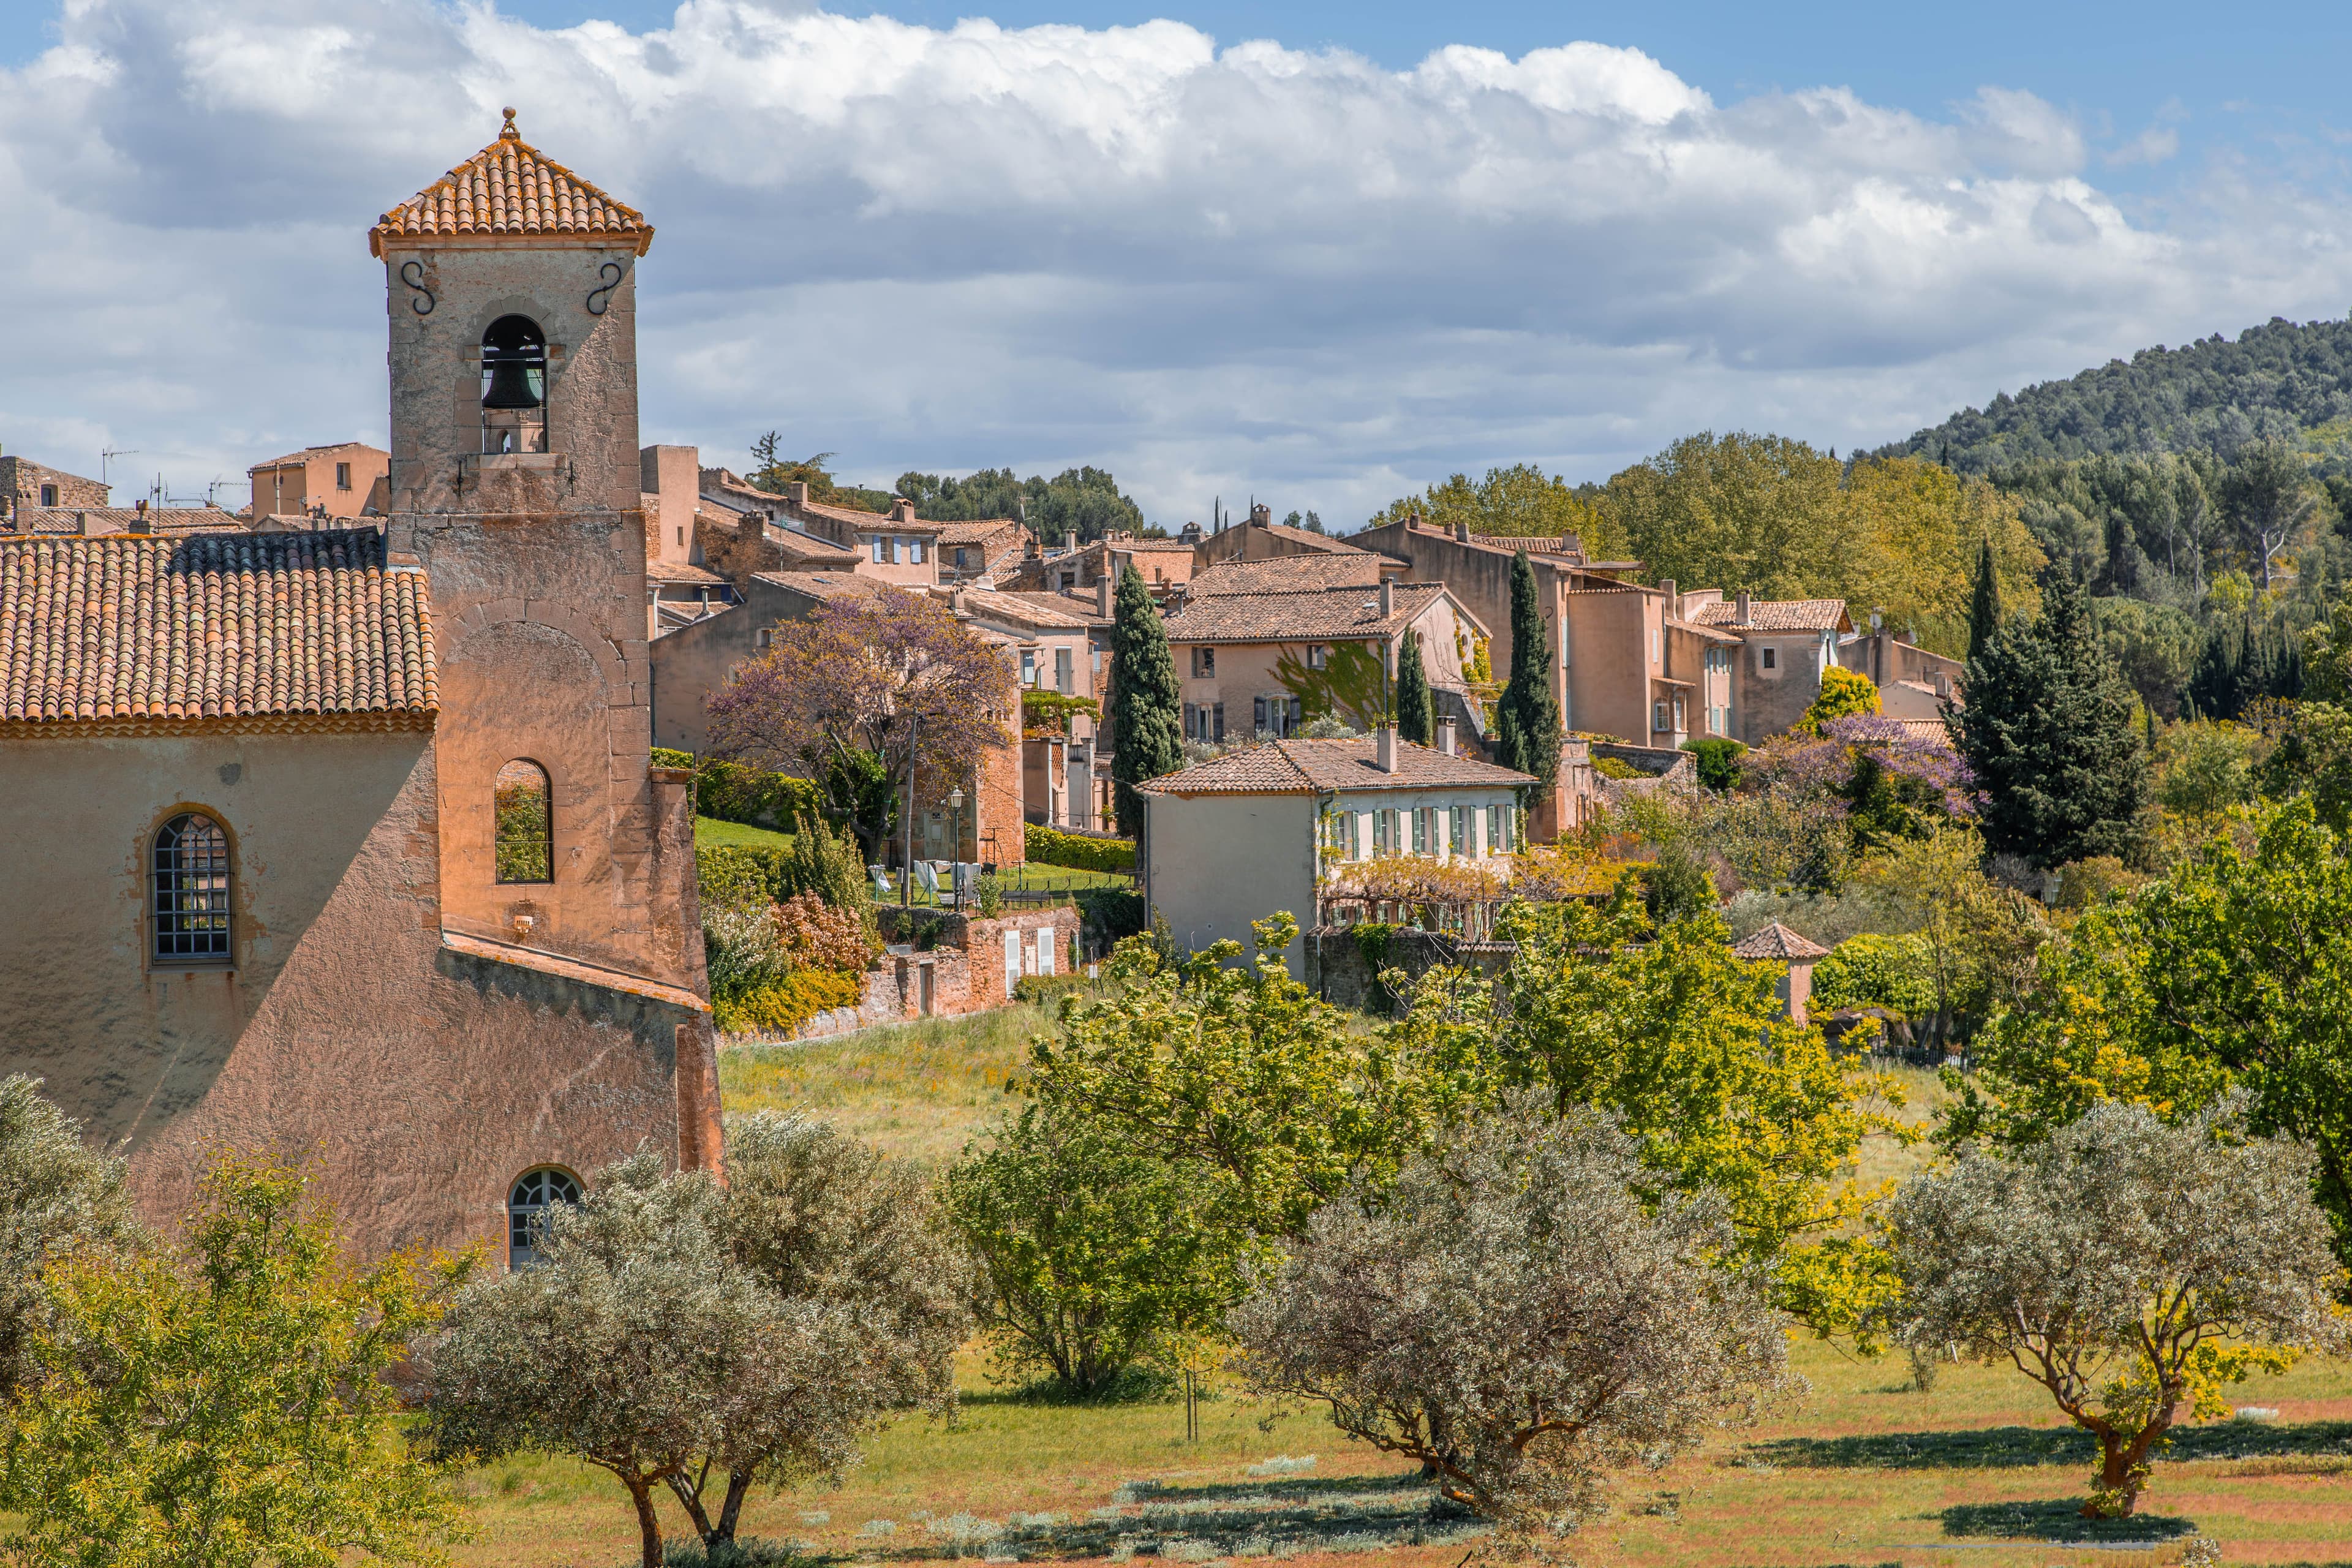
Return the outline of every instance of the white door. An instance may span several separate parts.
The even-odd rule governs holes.
[[[1054,931],[1048,928],[1039,930],[1035,934],[1035,973],[1042,976],[1050,976],[1055,973],[1055,956],[1057,945]]]
[[[1005,994],[1008,998],[1013,995],[1022,972],[1022,936],[1018,931],[1006,931],[1003,934]]]

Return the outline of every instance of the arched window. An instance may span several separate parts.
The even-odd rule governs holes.
[[[546,1213],[557,1205],[579,1205],[583,1193],[577,1181],[564,1171],[548,1166],[526,1173],[511,1189],[508,1207],[509,1225],[509,1268],[516,1269],[527,1268],[537,1260],[539,1242],[543,1236]]]
[[[497,319],[485,333],[481,345],[482,452],[488,454],[542,452],[547,450],[545,413],[548,368],[545,337],[537,324],[525,316],[511,314]]]
[[[174,816],[157,831],[152,848],[152,957],[167,963],[227,962],[231,957],[231,868],[226,836],[219,825],[205,814],[188,813]]]
[[[496,880],[500,883],[545,883],[552,880],[551,795],[548,773],[535,763],[519,759],[503,764],[495,782],[495,842]]]

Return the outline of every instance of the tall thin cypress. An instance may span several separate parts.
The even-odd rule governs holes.
[[[1433,695],[1425,675],[1417,635],[1408,629],[1403,635],[1398,658],[1396,683],[1397,721],[1400,739],[1425,746],[1433,743],[1434,729]]]
[[[1117,585],[1111,641],[1113,689],[1106,716],[1114,745],[1112,766],[1115,809],[1120,828],[1141,841],[1145,812],[1136,785],[1176,770],[1182,763],[1181,691],[1162,619],[1132,563],[1123,566]]]
[[[1537,777],[1538,797],[1549,795],[1556,783],[1562,737],[1562,720],[1549,679],[1552,655],[1539,608],[1537,584],[1528,555],[1523,550],[1515,556],[1511,582],[1511,674],[1496,707],[1496,750],[1501,764]]]
[[[1968,655],[1973,660],[1987,646],[2002,623],[2002,608],[1989,535],[1982,541],[1969,609]]]

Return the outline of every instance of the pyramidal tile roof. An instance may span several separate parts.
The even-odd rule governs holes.
[[[1733,956],[1745,961],[1789,961],[1815,960],[1827,956],[1830,950],[1812,942],[1776,921],[1732,946]]]
[[[371,528],[264,534],[198,533],[174,538],[121,536],[0,540],[0,735],[36,733],[75,723],[143,730],[223,721],[263,722],[267,728],[430,729],[438,700],[426,578],[416,567],[388,562],[383,534]]]
[[[607,235],[630,238],[638,256],[649,247],[654,231],[642,213],[621,203],[520,140],[510,107],[498,139],[415,196],[384,214],[370,233],[371,253],[381,258],[387,241],[414,237],[471,235],[513,237]]]

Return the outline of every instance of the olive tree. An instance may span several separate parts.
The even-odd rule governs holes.
[[[0,1079],[0,1402],[29,1374],[24,1339],[44,1310],[43,1273],[53,1261],[79,1250],[116,1248],[138,1235],[124,1188],[124,1162],[94,1151],[81,1141],[79,1125],[39,1094],[40,1080],[13,1074]]]
[[[1649,1180],[1635,1143],[1601,1112],[1523,1094],[1433,1152],[1410,1159],[1385,1192],[1362,1184],[1314,1214],[1288,1255],[1229,1316],[1251,1384],[1262,1393],[1325,1403],[1341,1431],[1431,1467],[1445,1493],[1517,1533],[1568,1532],[1601,1506],[1613,1471],[1662,1463],[1716,1426],[1752,1418],[1762,1394],[1788,1384],[1782,1328],[1754,1273],[1723,1267],[1734,1242],[1720,1203],[1709,1194],[1666,1193],[1647,1207],[1633,1189]]]
[[[2082,1511],[2090,1517],[2129,1515],[2148,1479],[2150,1461],[2179,1418],[2228,1414],[2221,1390],[2257,1370],[2284,1370],[2296,1347],[2337,1350],[2347,1338],[2330,1300],[2345,1278],[2331,1251],[2328,1223],[2313,1200],[2314,1158],[2309,1147],[2286,1139],[2245,1137],[2236,1098],[2172,1127],[2141,1106],[2105,1100],[2042,1142],[1996,1153],[1969,1146],[1950,1169],[1913,1178],[1888,1211],[1890,1248],[1904,1292],[1885,1312],[1896,1337],[1914,1345],[1951,1346],[1985,1362],[2006,1360],[2046,1388],[2065,1415],[2098,1441],[2101,1466]]]

